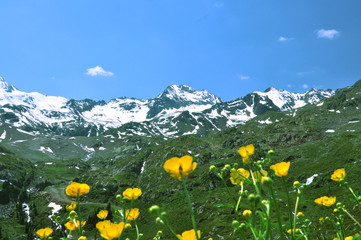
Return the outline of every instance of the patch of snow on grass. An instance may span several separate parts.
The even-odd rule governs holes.
[[[356,121],[349,121],[348,124],[361,122],[358,120],[354,120]]]
[[[318,174],[315,174],[311,176],[312,177],[307,178],[306,183],[306,185],[308,185],[312,183],[314,179],[314,178],[318,176]]]
[[[30,222],[31,218],[30,217],[30,208],[28,204],[24,202],[23,204],[22,202],[22,206],[23,210],[25,213],[27,217],[27,222]]]
[[[5,139],[6,137],[6,130],[4,130],[4,131],[0,137],[0,139]]]

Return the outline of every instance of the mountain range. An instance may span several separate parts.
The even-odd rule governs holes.
[[[205,135],[211,130],[221,130],[241,124],[268,111],[282,111],[294,109],[310,104],[314,104],[323,99],[334,95],[335,91],[329,89],[327,90],[312,89],[304,93],[292,93],[287,91],[270,88],[263,92],[254,92],[231,101],[225,101],[205,90],[198,91],[187,85],[172,85],[168,87],[157,97],[150,99],[139,99],[122,97],[113,99],[109,102],[87,99],[81,100],[67,99],[63,97],[47,96],[37,92],[27,93],[19,90],[0,77],[0,121],[21,130],[33,135],[91,136],[97,136],[101,134],[109,134],[119,138],[123,136],[145,136],[149,137],[158,136],[166,138],[171,138],[189,134]]]

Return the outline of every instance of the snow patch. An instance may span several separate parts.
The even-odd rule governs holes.
[[[306,183],[305,185],[309,185],[313,182],[314,178],[318,176],[318,174],[315,174],[311,176],[312,177],[307,178]]]
[[[27,218],[27,222],[30,222],[31,218],[30,217],[30,208],[28,204],[24,202],[23,204],[22,202],[22,207],[24,212],[25,212]]]

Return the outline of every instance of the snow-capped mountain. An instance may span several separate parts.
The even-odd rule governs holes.
[[[36,92],[28,93],[20,91],[0,78],[0,121],[34,134],[53,134],[75,136],[91,136],[100,134],[107,131],[118,137],[130,135],[175,137],[187,134],[204,134],[211,130],[220,130],[243,123],[254,117],[269,111],[283,111],[301,107],[307,104],[314,104],[322,99],[332,96],[335,92],[331,90],[320,90],[314,89],[302,94],[269,88],[264,92],[254,92],[245,96],[229,102],[224,102],[218,97],[205,90],[198,91],[186,85],[172,85],[166,88],[164,92],[155,98],[146,100],[122,97],[114,99],[108,102],[102,101],[94,101],[89,99],[79,100],[69,100],[63,97],[47,96]]]

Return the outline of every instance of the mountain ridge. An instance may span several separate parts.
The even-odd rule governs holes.
[[[245,96],[227,102],[205,90],[198,91],[187,85],[171,85],[155,98],[147,99],[139,99],[123,97],[113,99],[108,102],[89,99],[78,100],[68,99],[58,96],[47,96],[37,92],[27,93],[19,90],[0,77],[0,121],[31,132],[47,134],[55,134],[74,136],[95,136],[103,133],[110,129],[119,128],[128,135],[138,134],[142,136],[146,134],[168,137],[176,137],[190,133],[203,135],[212,130],[221,130],[231,126],[244,123],[249,120],[268,111],[283,111],[301,107],[307,104],[313,104],[323,99],[334,95],[335,91],[312,89],[304,93],[292,93],[285,90],[278,90],[272,87],[263,92],[256,91]],[[143,124],[137,130],[128,132],[126,127],[135,123]]]

